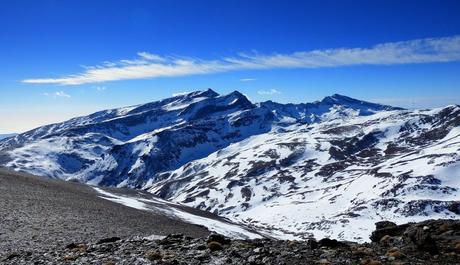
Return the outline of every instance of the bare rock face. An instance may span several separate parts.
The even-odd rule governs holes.
[[[460,221],[456,220],[429,220],[411,225],[407,228],[403,235],[404,241],[415,246],[422,251],[427,251],[433,254],[452,252],[458,251],[456,247],[459,242],[460,244]]]
[[[372,232],[371,239],[374,242],[386,243],[390,240],[394,242],[396,237],[407,246],[412,247],[420,251],[432,254],[447,253],[457,253],[457,246],[460,241],[460,220],[428,220],[423,222],[398,225],[388,221],[376,223],[376,230]]]
[[[370,239],[374,242],[379,242],[385,236],[390,236],[394,237],[397,236],[401,236],[408,227],[409,226],[408,224],[400,225],[399,226],[392,222],[388,221],[380,221],[382,222],[378,222],[374,225],[376,226],[376,230],[371,233]]]

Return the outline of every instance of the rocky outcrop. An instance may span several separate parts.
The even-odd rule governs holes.
[[[268,239],[246,240],[232,240],[221,235],[212,234],[207,238],[200,238],[196,239],[178,234],[174,234],[154,240],[139,237],[117,240],[112,238],[102,239],[97,243],[72,243],[57,249],[40,250],[23,253],[18,252],[10,253],[1,259],[1,264],[102,264],[106,265],[121,264],[252,264],[354,264],[372,265],[387,264],[460,264],[460,220],[430,220],[425,222],[399,225],[390,222],[378,223],[374,236],[375,242],[360,244],[349,242],[341,242],[329,239],[298,241],[285,241]],[[386,235],[378,238],[379,231],[391,232],[394,236]],[[433,253],[433,245],[436,251]]]

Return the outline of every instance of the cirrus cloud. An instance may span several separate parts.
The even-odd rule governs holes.
[[[261,90],[257,92],[260,95],[270,95],[281,94],[281,91],[280,91],[276,89],[271,89],[269,90]]]
[[[139,52],[137,59],[125,59],[114,62],[104,62],[100,65],[92,66],[86,66],[83,72],[60,77],[33,78],[22,80],[23,83],[39,84],[78,85],[83,84],[122,80],[180,76],[217,73],[241,70],[254,70],[292,68],[315,68],[340,67],[358,65],[385,65],[431,63],[438,63],[460,61],[460,35],[442,38],[430,38],[378,44],[369,48],[348,48],[322,49],[297,52],[289,54],[266,54],[252,53],[248,54],[242,53],[236,56],[219,58],[213,60],[196,58],[173,56],[162,56],[145,52]]]
[[[248,82],[255,81],[258,79],[254,78],[243,78],[239,80],[242,82]]]
[[[49,93],[45,92],[44,95],[49,97],[58,98],[71,98],[71,96],[63,91],[55,91],[57,92]]]

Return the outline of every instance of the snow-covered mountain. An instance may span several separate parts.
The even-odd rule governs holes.
[[[376,220],[389,219],[399,222],[440,217],[460,217],[460,106],[452,106],[431,110],[408,110],[362,101],[339,95],[333,95],[317,102],[301,104],[282,104],[269,101],[254,104],[238,91],[225,95],[220,95],[210,90],[189,93],[147,104],[98,112],[88,116],[76,118],[62,123],[49,125],[0,141],[0,165],[39,175],[106,186],[130,187],[145,189],[165,199],[214,212],[231,219],[267,231],[279,237],[305,238],[313,233],[316,237],[329,236],[343,239],[366,240]]]
[[[291,104],[284,104],[268,101],[260,103],[260,106],[269,110],[274,113],[276,120],[280,123],[285,123],[289,124],[294,123],[314,123],[332,119],[345,118],[355,116],[365,116],[374,114],[380,111],[397,110],[403,110],[400,108],[372,103],[355,99],[337,94],[326,97],[322,100],[311,103]]]
[[[460,106],[450,106],[445,108],[422,111],[397,110],[380,112],[369,116],[357,116],[303,125],[292,125],[283,129],[251,137],[214,153],[203,159],[191,162],[176,170],[162,174],[163,180],[151,183],[149,191],[163,198],[207,210],[260,229],[268,229],[286,237],[300,238],[312,235],[318,238],[326,236],[348,240],[367,240],[375,222],[381,220],[393,220],[399,222],[415,221],[430,218],[460,218]]]
[[[65,122],[41,127],[0,142],[0,162],[8,167],[51,178],[72,179],[107,186],[117,186],[142,187],[149,181],[155,181],[159,173],[176,169],[188,162],[202,158],[233,143],[243,140],[251,136],[269,132],[275,127],[309,121],[318,121],[348,116],[368,115],[389,107],[355,100],[338,95],[327,97],[322,101],[309,104],[285,105],[269,102],[253,104],[243,95],[236,91],[226,95],[220,95],[210,89],[181,95],[155,102],[134,106],[97,112],[88,116],[75,118]]]
[[[4,151],[3,160],[8,167],[54,178],[74,179],[95,184],[139,187],[146,181],[155,177],[156,173],[177,168],[187,162],[204,157],[215,151],[253,135],[271,131],[272,113],[265,109],[257,107],[239,92],[235,92],[221,96],[211,90],[196,92],[142,105],[99,112],[85,117],[76,118],[62,123],[45,126],[0,142],[0,150]]]

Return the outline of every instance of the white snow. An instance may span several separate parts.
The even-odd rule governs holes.
[[[208,230],[236,239],[248,239],[261,238],[261,235],[251,232],[241,226],[224,221],[217,220],[196,215],[190,213],[171,206],[175,204],[156,198],[147,199],[136,197],[131,197],[114,194],[97,187],[93,187],[96,191],[100,193],[102,198],[133,208],[146,211],[160,212],[173,218],[178,219],[191,224],[197,224],[202,225],[208,228]]]
[[[236,224],[244,224],[280,238],[303,239],[308,232],[317,237],[331,237],[365,242],[376,221],[387,219],[398,222],[414,221],[430,218],[460,218],[456,214],[436,205],[460,200],[460,126],[450,126],[446,136],[432,141],[421,137],[422,133],[438,130],[440,125],[436,120],[442,111],[459,111],[457,106],[427,110],[406,110],[378,111],[362,102],[352,101],[336,95],[323,102],[308,104],[276,104],[263,108],[264,103],[257,104],[255,108],[242,108],[237,102],[244,99],[237,93],[221,96],[193,92],[185,95],[137,106],[103,111],[57,124],[52,124],[0,141],[0,149],[12,159],[5,165],[10,168],[48,177],[122,187],[142,187],[157,194],[171,186],[168,199],[189,206],[214,211],[231,220],[233,224],[189,214],[162,200],[121,196],[99,189],[102,196],[115,202],[142,210],[155,210],[194,223],[204,224],[218,232],[244,237],[256,236]],[[369,157],[351,156],[346,160],[335,154],[357,147],[357,141],[364,141],[370,134],[376,134],[377,141],[367,151],[377,154]],[[386,152],[395,142],[402,151]],[[425,204],[416,204],[423,200],[430,201]],[[354,139],[347,145],[343,140]],[[412,208],[417,209],[415,213],[408,213]],[[275,119],[267,118],[273,113]]]
[[[187,164],[171,173],[171,181],[188,180],[182,184],[176,185],[169,199],[194,207],[199,207],[203,204],[211,211],[218,211],[220,215],[263,231],[268,230],[276,237],[284,239],[301,239],[305,236],[297,232],[309,232],[317,238],[328,237],[357,241],[367,241],[376,221],[390,220],[400,223],[435,218],[459,218],[456,214],[448,210],[436,211],[430,208],[422,209],[414,215],[409,215],[401,211],[406,205],[422,200],[434,200],[440,203],[460,200],[460,127],[453,127],[444,138],[417,148],[418,151],[371,162],[364,158],[340,170],[334,170],[332,174],[324,177],[317,175],[322,166],[337,162],[330,156],[329,148],[334,145],[332,141],[354,136],[362,140],[364,135],[376,132],[382,132],[374,146],[382,155],[389,144],[401,138],[400,128],[406,123],[415,124],[418,129],[411,133],[411,137],[415,137],[429,126],[419,121],[421,116],[434,115],[443,109],[435,111],[396,111],[380,112],[370,116],[341,119],[332,118],[317,124],[292,126],[264,134],[253,136],[213,153],[207,157]],[[297,152],[301,155],[293,164],[281,168],[288,176],[293,178],[292,184],[296,187],[293,191],[289,182],[282,183],[277,179],[280,175],[280,169],[270,168],[245,179],[253,164],[260,163],[278,162]],[[423,176],[432,175],[442,183],[435,187],[421,183]],[[399,199],[399,205],[385,208],[376,204],[385,199]],[[149,183],[150,191],[155,194],[170,180],[167,179],[156,183]],[[390,173],[395,177],[378,177],[368,172],[373,168],[379,173]],[[327,130],[342,127],[350,128],[337,134],[325,133]],[[244,186],[251,191],[251,197],[247,202],[241,191]],[[305,162],[314,160],[311,171],[304,172]],[[409,171],[412,178],[401,180],[398,176]],[[239,181],[243,183],[229,188],[230,181]],[[207,196],[197,196],[204,191],[208,191]],[[268,153],[273,153],[277,157],[271,157]],[[242,203],[247,203],[248,207],[242,207]],[[400,188],[395,188],[401,184],[405,185]],[[396,194],[391,194],[394,187]],[[450,189],[448,193],[443,190]]]

